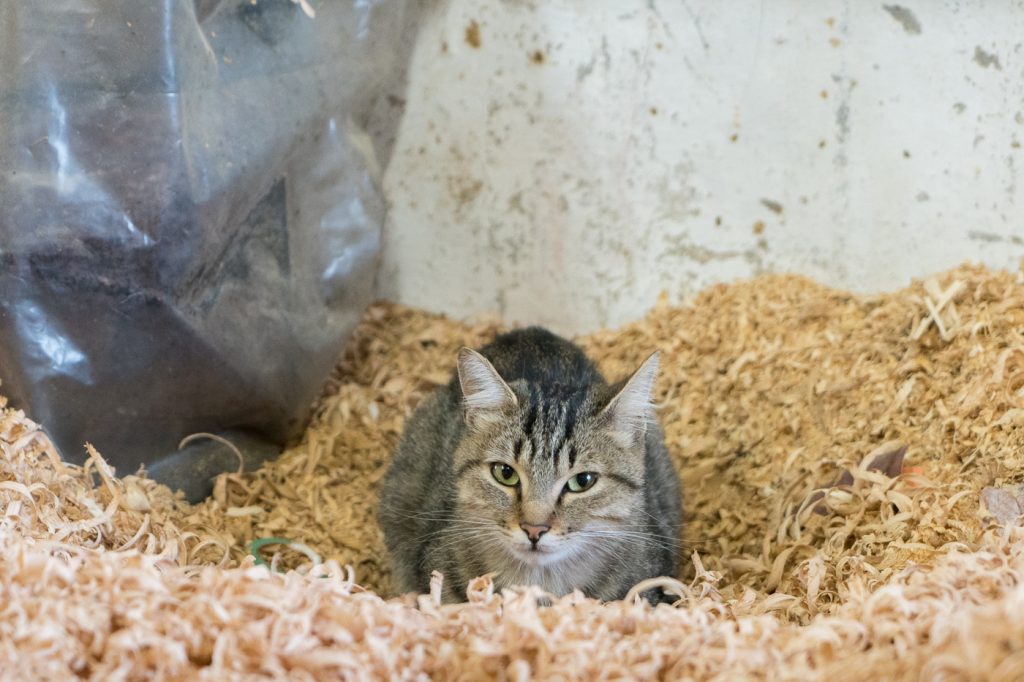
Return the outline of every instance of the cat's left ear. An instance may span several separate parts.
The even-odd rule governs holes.
[[[653,417],[653,391],[659,367],[660,354],[656,350],[626,382],[622,388],[603,410],[601,415],[608,420],[608,428],[613,438],[621,447],[628,448],[638,447],[643,444],[648,421]]]
[[[501,377],[490,362],[481,354],[468,348],[463,348],[458,355],[458,373],[463,396],[466,421],[471,426],[479,426],[499,420],[507,409],[514,407],[519,403],[514,393]]]

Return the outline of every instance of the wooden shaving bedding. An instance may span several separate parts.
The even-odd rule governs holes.
[[[682,596],[675,609],[625,602],[603,605],[574,596],[539,609],[535,593],[493,594],[487,578],[472,585],[470,604],[440,607],[432,597],[390,599],[384,547],[375,520],[376,489],[404,421],[424,395],[448,380],[457,348],[480,345],[500,329],[494,321],[465,325],[394,305],[373,306],[351,342],[302,443],[257,472],[222,475],[209,501],[192,506],[141,476],[118,478],[95,451],[84,468],[61,463],[43,433],[21,413],[5,408],[0,419],[0,674],[8,678],[223,679],[290,676],[297,679],[455,677],[471,679],[691,677],[703,679],[1024,679],[1024,556],[1024,531],[1019,530],[1024,429],[1024,287],[1018,275],[965,266],[894,294],[855,297],[788,275],[711,288],[681,307],[662,302],[639,323],[579,339],[607,374],[618,377],[632,370],[654,348],[662,349],[661,418],[686,491],[688,567],[670,589]],[[307,555],[284,546],[264,549],[287,575],[254,565],[246,547],[254,538],[287,537],[326,562],[313,567]]]

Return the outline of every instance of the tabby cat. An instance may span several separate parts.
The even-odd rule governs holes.
[[[652,414],[651,398],[658,367],[658,354],[654,354],[627,380],[610,387],[579,347],[539,327],[505,333],[478,352],[465,348],[459,353],[457,376],[428,399],[412,414],[381,489],[380,520],[391,556],[394,587],[403,592],[428,590],[432,570],[444,574],[443,599],[448,602],[463,600],[468,579],[494,572],[496,587],[535,585],[556,596],[577,590],[601,600],[621,599],[635,583],[650,577],[676,574],[681,518],[681,495],[678,479]],[[659,594],[644,595],[657,601]]]

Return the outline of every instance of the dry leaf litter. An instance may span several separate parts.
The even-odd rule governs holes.
[[[575,594],[540,608],[532,590],[495,594],[486,577],[471,584],[469,604],[440,606],[436,581],[431,595],[393,597],[375,512],[376,490],[405,420],[422,398],[449,378],[458,347],[480,345],[500,330],[494,321],[469,326],[391,304],[371,307],[345,353],[302,443],[257,472],[221,475],[209,500],[193,507],[142,476],[117,477],[93,449],[84,468],[62,463],[38,426],[6,406],[0,422],[0,675],[7,679],[247,679],[263,677],[371,679],[615,679],[1024,679],[1024,531],[1017,527],[1024,509],[1024,284],[1018,275],[965,266],[894,294],[858,298],[792,275],[713,287],[681,307],[662,302],[640,322],[578,339],[610,377],[624,376],[655,347],[663,351],[659,412],[686,491],[685,572],[662,584],[680,597],[676,606],[652,608],[632,600],[602,605]],[[249,542],[274,536],[296,542],[259,550],[267,565],[255,565]]]

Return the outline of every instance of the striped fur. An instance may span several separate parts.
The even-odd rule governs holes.
[[[650,403],[658,359],[653,355],[630,379],[610,387],[578,347],[542,329],[532,328],[504,334],[478,352],[464,350],[459,357],[457,377],[422,404],[410,419],[382,488],[380,518],[391,557],[395,586],[402,591],[426,591],[433,569],[445,574],[445,600],[461,600],[468,579],[492,572],[499,587],[535,583],[555,595],[578,589],[599,599],[621,598],[634,583],[652,576],[676,574],[681,505],[678,477],[669,460],[658,425],[651,417]],[[584,472],[598,475],[592,488],[581,492],[567,490],[568,479]],[[502,485],[491,472],[494,464],[512,467],[520,478],[515,486]],[[551,527],[534,544],[519,524],[523,523]]]

